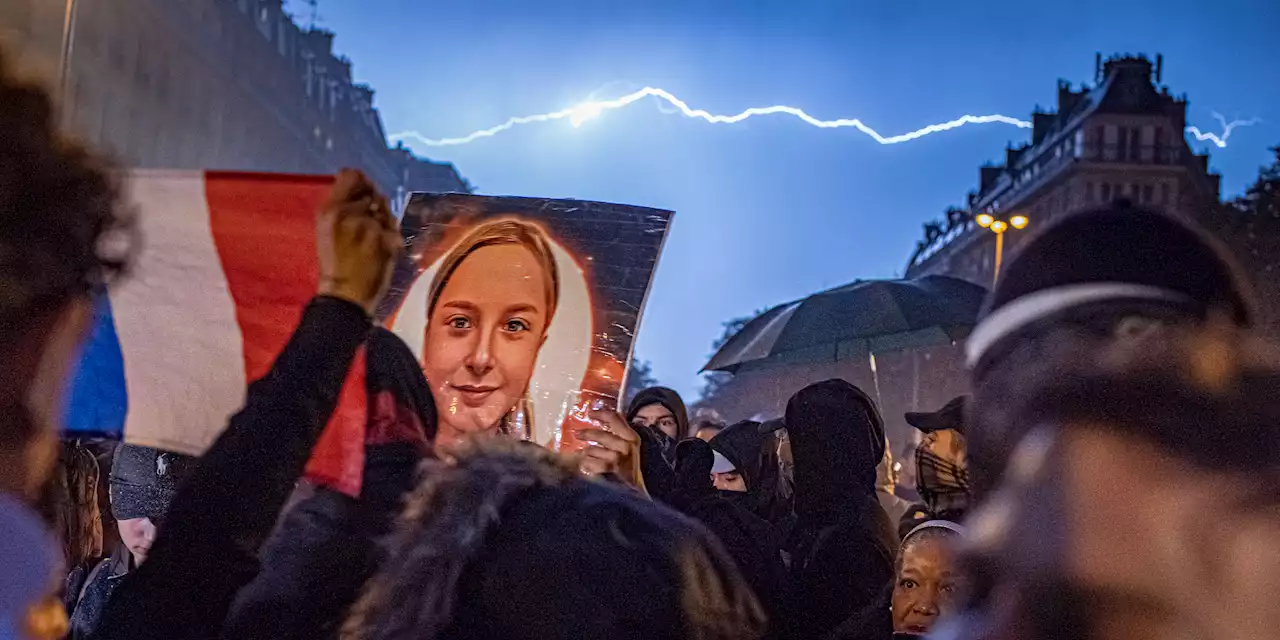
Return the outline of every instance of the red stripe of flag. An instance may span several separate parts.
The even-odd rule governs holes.
[[[236,318],[243,335],[246,380],[255,380],[265,375],[297,325],[304,307],[316,292],[318,277],[315,236],[315,214],[328,192],[333,177],[209,172],[205,173],[205,187],[212,234],[236,308]],[[359,496],[363,465],[365,424],[367,420],[364,349],[360,349],[345,382],[336,411],[322,435],[307,466],[307,477],[352,496]]]

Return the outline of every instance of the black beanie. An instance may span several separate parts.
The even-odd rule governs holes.
[[[1203,318],[1213,311],[1225,312],[1236,325],[1247,326],[1252,322],[1254,300],[1233,262],[1207,234],[1167,215],[1130,206],[1127,201],[1119,201],[1112,206],[1069,216],[1032,239],[1000,274],[999,280],[984,306],[981,320],[970,336],[966,348],[969,365],[977,367],[995,344],[1027,327],[1066,311],[1100,303],[1134,303],[1175,307],[1178,313]]]

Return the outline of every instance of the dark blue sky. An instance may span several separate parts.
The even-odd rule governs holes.
[[[696,108],[731,114],[748,107],[788,103],[821,118],[857,117],[888,136],[969,113],[1028,117],[1035,105],[1054,106],[1056,79],[1092,81],[1094,52],[1164,53],[1166,84],[1190,97],[1189,123],[1216,130],[1211,112],[1265,121],[1235,132],[1227,149],[1214,149],[1212,167],[1224,174],[1224,192],[1237,194],[1270,156],[1266,148],[1280,142],[1279,3],[1267,0],[1137,2],[1082,0],[1070,3],[999,2],[662,0],[524,1],[320,0],[321,25],[338,32],[337,49],[353,58],[357,80],[373,85],[389,133],[415,129],[433,138],[462,135],[516,116],[562,109],[592,96],[606,100],[649,84],[667,89]],[[819,130],[782,115],[732,125],[712,125],[661,112],[648,101],[610,113],[575,130],[565,121],[524,127],[467,146],[417,150],[431,158],[451,161],[484,193],[594,199],[671,208],[678,212],[644,319],[638,349],[662,381],[692,396],[721,321],[858,278],[891,277],[901,272],[925,223],[975,187],[980,163],[1001,158],[1007,141],[1024,142],[1029,132],[1004,125],[975,125],[895,146],[881,146],[852,129]]]

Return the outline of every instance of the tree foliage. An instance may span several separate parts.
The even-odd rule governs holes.
[[[701,406],[710,406],[725,384],[732,379],[732,374],[721,372],[709,372],[703,375],[703,384],[697,404]],[[722,333],[712,344],[711,352],[713,354],[721,348],[750,322],[768,310],[757,310],[754,314],[732,319],[722,323]]]
[[[623,396],[623,407],[642,390],[661,384],[653,374],[651,363],[647,360],[641,360],[633,355],[630,364]]]

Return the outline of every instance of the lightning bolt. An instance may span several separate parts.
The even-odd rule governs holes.
[[[858,119],[821,120],[796,107],[781,105],[750,108],[733,115],[717,115],[701,109],[695,109],[666,90],[652,87],[646,87],[615,99],[599,101],[591,100],[554,112],[509,118],[504,123],[460,137],[435,139],[426,137],[417,131],[402,132],[389,136],[391,140],[413,140],[429,147],[441,147],[463,145],[507,131],[518,126],[566,119],[576,128],[608,111],[620,109],[646,98],[658,98],[686,117],[700,119],[713,124],[731,124],[741,122],[753,117],[778,114],[790,115],[811,126],[823,129],[855,128],[881,145],[899,144],[970,124],[1000,123],[1023,128],[1033,128],[1031,122],[999,114],[974,116],[968,114],[946,122],[932,124],[917,130],[891,136],[884,136]],[[1256,125],[1259,119],[1226,121],[1221,115],[1214,113],[1215,118],[1222,124],[1222,134],[1204,133],[1194,126],[1187,127],[1186,131],[1202,141],[1208,140],[1220,147],[1225,147],[1232,131],[1235,127]]]
[[[1189,126],[1186,128],[1186,132],[1192,135],[1199,141],[1209,141],[1221,148],[1227,147],[1227,141],[1234,129],[1238,127],[1255,125],[1259,123],[1261,119],[1255,117],[1248,120],[1240,120],[1238,119],[1227,122],[1225,118],[1220,114],[1215,112],[1211,115],[1222,125],[1222,132],[1219,136],[1212,133],[1203,133],[1197,127]]]
[[[699,119],[715,124],[733,124],[757,116],[780,114],[790,115],[814,127],[826,129],[854,127],[880,144],[897,144],[969,124],[1002,123],[1024,128],[1032,128],[1030,122],[1002,115],[966,115],[950,121],[932,125],[900,135],[884,136],[857,119],[820,120],[795,107],[780,105],[750,108],[735,115],[717,115],[701,109],[695,109],[667,91],[659,88],[647,87],[616,99],[603,101],[589,101],[555,112],[526,116],[514,117],[499,125],[454,138],[430,139],[415,131],[404,132],[389,136],[393,140],[414,140],[431,147],[464,145],[482,138],[491,137],[521,125],[568,119],[574,127],[579,127],[584,123],[601,115],[605,112],[622,108],[648,97],[659,98],[687,117]]]

